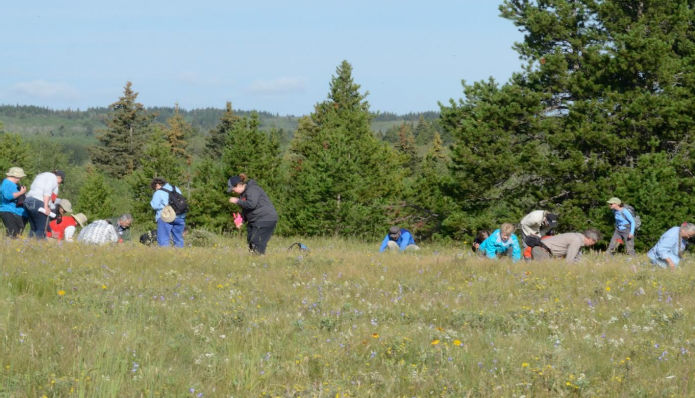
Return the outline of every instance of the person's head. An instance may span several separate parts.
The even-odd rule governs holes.
[[[156,190],[158,190],[162,188],[166,183],[166,181],[162,178],[158,177],[154,177],[156,178],[153,178],[150,184],[151,189]]]
[[[22,179],[20,178],[26,177],[26,175],[23,169],[19,167],[11,167],[6,174],[6,175],[10,180],[16,184],[17,183]]]
[[[598,242],[601,238],[600,232],[598,230],[594,229],[588,229],[583,233],[584,237],[584,246],[592,246]]]
[[[401,231],[400,227],[396,226],[391,226],[393,227],[390,227],[388,235],[389,239],[395,241],[399,239],[401,235]]]
[[[477,242],[481,242],[488,238],[490,234],[488,230],[479,230],[477,234],[475,240]]]
[[[237,175],[233,176],[228,179],[228,183],[227,192],[229,193],[233,192],[237,194],[243,193],[246,188],[246,183],[248,178],[244,173]]]
[[[506,242],[511,236],[514,232],[515,231],[515,227],[513,224],[509,223],[503,223],[500,227],[500,237],[502,241]]]
[[[84,227],[87,223],[87,217],[82,213],[78,213],[74,215],[73,216],[73,217],[78,223],[81,227]]]
[[[685,222],[681,225],[680,230],[680,235],[682,238],[689,239],[695,236],[695,224],[687,222]]]
[[[70,213],[72,212],[72,208],[71,203],[69,200],[65,199],[58,199],[60,200],[56,203],[59,213],[62,214]]]
[[[121,215],[118,220],[118,224],[123,228],[128,228],[131,226],[132,222],[133,219],[131,214],[127,213],[126,213],[122,215]]]
[[[61,184],[65,182],[65,179],[66,175],[64,171],[60,170],[55,170],[54,169],[53,174],[55,174],[57,178],[58,184]]]
[[[623,203],[620,198],[615,197],[611,197],[607,202],[607,203],[612,210],[618,210],[622,208],[623,207]]]
[[[552,230],[553,229],[557,227],[558,221],[558,217],[556,214],[550,213],[546,213],[544,218],[543,223],[547,228]]]

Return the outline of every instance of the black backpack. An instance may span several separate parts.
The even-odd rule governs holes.
[[[168,204],[172,207],[176,215],[187,213],[188,209],[188,205],[185,197],[180,193],[176,191],[175,185],[172,190],[161,188],[161,189],[169,194],[169,200]]]

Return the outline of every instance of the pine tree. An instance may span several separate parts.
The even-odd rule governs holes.
[[[188,144],[187,140],[194,136],[195,130],[191,124],[187,122],[179,112],[178,104],[176,104],[173,116],[167,119],[167,127],[165,131],[166,137],[167,140],[175,157],[187,162],[191,160],[191,155],[187,152]]]
[[[123,94],[118,101],[110,105],[110,114],[106,121],[107,128],[98,136],[99,145],[90,148],[91,161],[101,171],[113,177],[121,177],[129,175],[139,167],[143,147],[148,135],[153,116],[147,113],[143,105],[136,102],[138,93],[132,91],[132,82],[127,82]]]
[[[75,212],[80,212],[85,214],[90,222],[99,219],[107,219],[113,217],[115,213],[115,208],[112,197],[113,191],[106,182],[103,175],[92,167],[88,167],[86,179],[80,188],[77,200],[74,206]]]
[[[402,175],[397,156],[386,144],[377,140],[370,128],[369,104],[352,79],[352,66],[346,61],[342,61],[331,81],[328,99],[317,105],[311,116],[302,118],[290,147],[288,172],[290,183],[286,206],[287,222],[292,230],[300,234],[319,235],[337,234],[344,235],[368,235],[375,236],[382,233],[388,219],[386,207],[402,189],[401,179]]]
[[[420,160],[417,153],[417,148],[415,144],[415,140],[411,126],[405,123],[402,123],[399,129],[399,140],[396,146],[397,151],[404,157],[404,166],[407,176],[411,176],[415,174]]]
[[[206,141],[205,152],[206,157],[217,160],[222,158],[223,149],[227,147],[229,139],[229,131],[233,130],[235,124],[240,123],[240,117],[235,115],[233,111],[231,102],[226,102],[226,110],[215,128],[210,131]]]

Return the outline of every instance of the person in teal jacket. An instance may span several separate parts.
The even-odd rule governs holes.
[[[518,261],[521,257],[521,251],[518,239],[514,234],[515,228],[513,224],[508,223],[504,223],[487,238],[483,242],[479,247],[478,252],[480,255],[484,255],[491,259],[496,259],[498,255],[505,255],[510,256],[514,262]]]
[[[403,229],[397,226],[394,226],[390,228],[389,232],[383,240],[379,251],[384,252],[387,248],[395,250],[397,249],[401,251],[410,250],[419,250],[419,247],[416,245],[411,233],[407,229]]]

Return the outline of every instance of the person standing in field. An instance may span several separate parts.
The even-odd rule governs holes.
[[[24,206],[27,212],[30,224],[30,235],[38,239],[45,239],[51,210],[51,204],[57,199],[57,195],[59,191],[59,185],[65,181],[65,174],[62,170],[57,170],[52,172],[46,172],[38,174],[33,181],[24,201]]]
[[[183,233],[185,226],[185,213],[177,215],[172,214],[172,220],[167,220],[167,215],[163,216],[162,212],[169,204],[169,192],[175,191],[180,194],[182,193],[178,187],[174,187],[161,178],[156,177],[151,182],[150,187],[155,191],[151,200],[150,204],[155,213],[155,218],[157,225],[157,240],[160,247],[169,247],[172,239],[175,247],[184,247],[184,240]],[[170,206],[167,210],[171,210]]]
[[[20,180],[26,175],[21,167],[11,167],[6,174],[6,178],[2,182],[0,186],[0,217],[5,227],[7,236],[13,238],[22,234],[27,221],[27,213],[22,204],[18,201],[23,200],[23,196],[26,192],[26,187],[20,185]]]
[[[636,225],[636,221],[630,211],[625,207],[623,202],[618,197],[612,197],[607,202],[614,215],[615,221],[615,229],[607,250],[609,254],[613,254],[621,241],[625,244],[625,249],[627,255],[635,255],[634,242],[634,238]]]
[[[515,230],[514,224],[508,223],[504,223],[487,238],[479,247],[478,252],[480,255],[484,255],[491,259],[496,259],[500,255],[505,255],[511,257],[514,263],[521,258],[521,251],[517,237],[513,234]]]
[[[384,252],[387,248],[391,250],[398,250],[402,251],[409,250],[419,250],[419,247],[415,243],[413,236],[408,230],[397,226],[393,226],[389,229],[389,233],[385,237],[380,247],[380,252]]]
[[[673,270],[677,267],[686,248],[687,240],[695,236],[695,224],[689,223],[683,223],[680,227],[676,226],[669,229],[662,235],[656,245],[649,250],[648,257],[652,263],[662,268],[668,267]]]
[[[272,203],[267,195],[254,179],[250,179],[244,174],[232,176],[228,179],[227,192],[229,193],[234,192],[238,197],[233,196],[228,199],[230,203],[238,205],[241,209],[241,215],[235,215],[234,222],[236,227],[239,229],[244,221],[247,223],[247,243],[251,252],[257,254],[265,254],[267,244],[271,237],[275,229],[278,219],[278,215]]]
[[[593,246],[600,240],[600,233],[594,229],[589,229],[582,233],[565,233],[552,236],[542,240],[543,245],[537,245],[532,248],[532,255],[534,260],[546,260],[554,257],[559,258],[564,257],[568,263],[579,261],[581,254],[581,248]]]

